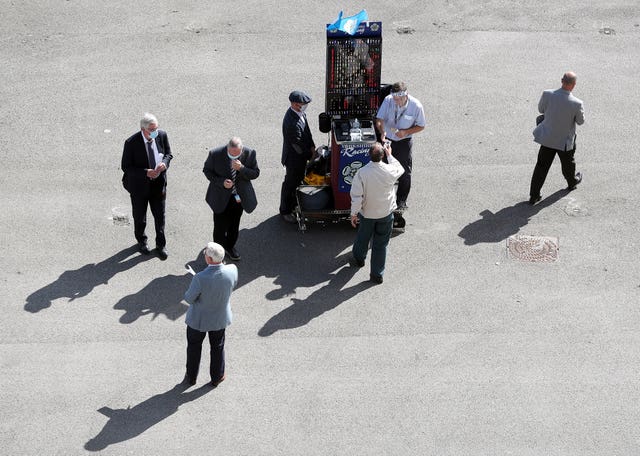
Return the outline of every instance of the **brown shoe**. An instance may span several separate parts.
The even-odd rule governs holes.
[[[224,375],[219,379],[216,381],[212,381],[211,384],[213,388],[215,388],[226,379],[226,374],[222,374]]]

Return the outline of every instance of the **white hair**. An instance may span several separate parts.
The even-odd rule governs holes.
[[[221,263],[223,261],[225,254],[225,249],[221,245],[214,242],[209,242],[205,249],[205,255],[210,258],[213,262],[217,263]]]
[[[145,112],[140,122],[140,127],[143,129],[148,129],[148,127],[152,124],[158,124],[158,121],[156,117],[152,114],[147,112],[146,114]]]

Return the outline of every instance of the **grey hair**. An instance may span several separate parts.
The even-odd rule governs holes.
[[[238,137],[233,137],[229,140],[228,145],[231,148],[242,148],[242,140]]]
[[[147,129],[150,125],[155,123],[157,125],[158,123],[157,118],[152,114],[147,112],[146,114],[145,112],[140,122],[140,127],[143,129]]]
[[[225,249],[220,244],[213,242],[209,242],[205,249],[205,255],[209,257],[214,263],[220,263],[223,261],[225,254]]]

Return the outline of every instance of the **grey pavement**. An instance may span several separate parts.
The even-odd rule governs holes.
[[[0,278],[3,314],[0,330],[0,445],[3,454],[24,455],[306,454],[317,455],[640,455],[640,303],[638,180],[640,37],[640,6],[637,1],[579,2],[470,1],[286,2],[180,2],[8,1],[0,0],[0,151],[3,167],[0,189]],[[406,232],[391,239],[384,285],[371,286],[367,267],[354,271],[347,264],[354,232],[347,224],[313,225],[303,234],[276,218],[282,170],[280,166],[281,124],[289,91],[303,88],[315,98],[308,111],[317,144],[328,142],[316,125],[324,104],[326,25],[342,10],[353,15],[363,8],[383,24],[383,81],[405,80],[425,106],[428,126],[415,140],[414,175]],[[191,278],[184,266],[204,267],[199,252],[211,236],[212,216],[204,200],[206,181],[201,171],[207,151],[237,134],[257,150],[262,174],[255,184],[259,200],[258,210],[242,218],[240,284],[233,296],[234,322],[227,332],[227,380],[213,391],[202,374],[194,388],[177,386],[185,371],[185,303],[180,299]],[[176,153],[169,172],[167,219],[169,259],[141,258],[134,250],[133,228],[117,221],[131,212],[119,169],[123,140],[136,131],[143,111],[155,112]],[[585,178],[577,190],[568,194],[556,160],[543,189],[544,200],[533,208],[525,204],[537,151],[532,136],[538,98],[544,89],[558,87],[563,71],[578,73],[577,96],[585,101],[586,123],[578,129],[577,163]],[[532,262],[515,259],[507,251],[507,239],[516,235],[553,237],[560,244],[557,262]]]

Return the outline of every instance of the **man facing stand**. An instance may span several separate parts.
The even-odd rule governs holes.
[[[404,172],[403,167],[392,155],[392,150],[389,142],[384,146],[379,143],[374,143],[369,150],[370,162],[358,170],[354,177],[350,191],[351,201],[351,225],[358,228],[352,250],[353,260],[358,267],[364,266],[369,244],[371,241],[371,258],[370,279],[375,283],[382,283],[386,259],[386,252],[393,226],[393,212],[396,208],[395,182]],[[385,155],[388,163],[381,161]]]
[[[232,318],[230,303],[230,295],[237,284],[238,276],[238,270],[234,264],[226,265],[222,263],[225,253],[224,247],[213,242],[209,242],[203,252],[208,267],[194,276],[189,287],[184,296],[185,301],[189,304],[185,320],[187,327],[187,353],[186,372],[183,382],[191,385],[195,385],[199,370],[203,341],[208,334],[210,345],[210,371],[211,385],[215,387],[225,379],[225,328],[231,324]]]
[[[315,146],[306,115],[305,110],[312,99],[303,91],[292,91],[289,96],[290,106],[283,119],[282,129],[283,135],[283,144],[281,162],[286,169],[286,173],[281,189],[281,197],[279,211],[280,215],[285,222],[295,223],[297,219],[291,214],[296,204],[296,191],[305,176],[307,161],[312,158],[315,152]]]

